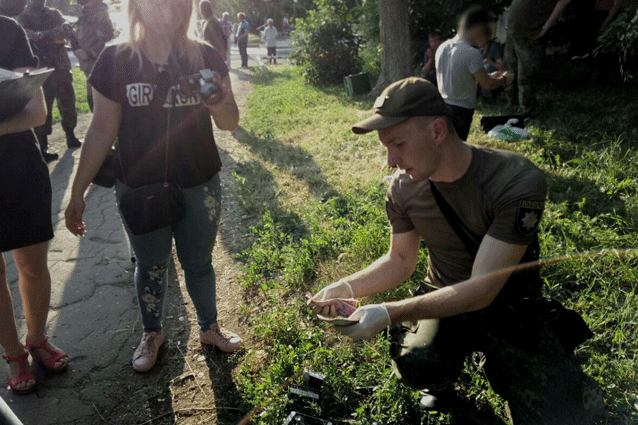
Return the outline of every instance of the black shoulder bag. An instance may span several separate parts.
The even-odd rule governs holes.
[[[520,269],[512,274],[494,302],[487,310],[493,309],[492,314],[486,314],[488,322],[492,320],[500,327],[507,325],[503,332],[508,339],[526,338],[519,332],[533,324],[533,316],[539,317],[544,316],[548,318],[553,322],[558,336],[566,352],[572,353],[576,347],[591,338],[593,334],[584,320],[577,312],[566,308],[557,300],[541,297],[541,282],[538,267]],[[448,222],[474,259],[480,246],[480,240],[463,222],[432,182],[430,182],[431,191],[439,208]],[[538,261],[540,254],[538,238],[536,235],[521,260],[521,264]],[[505,321],[501,314],[509,316]]]
[[[171,86],[170,90],[172,103],[168,111],[165,157],[165,177],[163,183],[152,184],[133,189],[128,188],[125,172],[121,167],[124,182],[127,186],[127,190],[121,197],[119,203],[120,210],[128,227],[134,235],[142,235],[171,225],[183,219],[186,213],[185,199],[182,190],[177,184],[168,182],[169,147],[170,135],[171,111],[175,104],[175,90]],[[122,168],[121,158],[119,162]]]

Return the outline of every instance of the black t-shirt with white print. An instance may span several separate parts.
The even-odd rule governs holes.
[[[114,45],[104,49],[98,59],[89,78],[89,83],[103,96],[122,105],[123,109],[117,144],[122,167],[116,166],[118,179],[133,188],[163,182],[165,177],[167,126],[169,146],[168,167],[168,181],[186,188],[198,186],[213,177],[221,169],[221,162],[213,134],[212,124],[209,110],[203,105],[199,96],[183,96],[176,90],[171,91],[169,87],[177,87],[180,75],[189,75],[193,73],[185,64],[179,72],[164,70],[137,55],[127,45]],[[223,79],[229,74],[224,60],[214,48],[202,43],[201,48],[205,68],[217,71]]]

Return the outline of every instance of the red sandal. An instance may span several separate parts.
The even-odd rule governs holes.
[[[29,367],[28,357],[29,353],[25,352],[24,354],[14,357],[9,357],[5,355],[1,356],[9,363],[20,363],[20,371],[17,377],[11,378],[8,379],[8,384],[14,394],[19,395],[27,394],[33,392],[36,388],[37,383],[29,387],[21,389],[17,389],[19,384],[30,381],[35,381],[36,378],[32,371],[27,372],[27,368]]]
[[[45,334],[45,339],[38,346],[31,345],[27,339],[25,348],[30,352],[33,358],[41,362],[47,371],[54,373],[63,373],[68,367],[68,360],[64,366],[55,369],[55,364],[62,359],[68,359],[68,355],[65,351],[60,349],[54,350],[47,347],[48,338]],[[45,359],[41,358],[37,351],[38,350],[45,350],[49,355],[49,357]]]

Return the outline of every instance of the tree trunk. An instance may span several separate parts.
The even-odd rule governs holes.
[[[408,0],[379,0],[378,5],[379,9],[380,27],[381,57],[381,64],[380,75],[373,92],[379,93],[390,84],[401,79],[411,76],[413,73],[410,42],[410,36],[409,25],[410,21],[408,4]]]

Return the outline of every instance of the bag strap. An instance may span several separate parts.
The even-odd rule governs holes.
[[[168,93],[170,94],[171,104],[168,110],[167,116],[166,137],[165,160],[165,171],[164,186],[168,185],[169,158],[169,148],[170,134],[171,114],[176,102],[176,89],[170,85]],[[118,158],[120,169],[125,184],[129,186],[123,166],[119,147],[116,150]]]
[[[432,181],[430,182],[431,191],[439,208],[448,222],[462,242],[465,247],[472,257],[475,257],[478,252],[480,244],[480,238],[468,227],[465,224],[451,206],[445,199]]]

